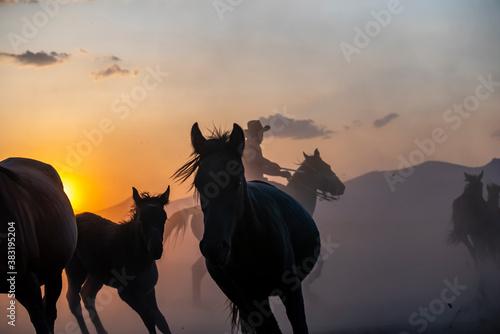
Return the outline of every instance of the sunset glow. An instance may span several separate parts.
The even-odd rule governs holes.
[[[362,32],[376,21],[373,15],[387,9],[387,1],[326,2],[313,5],[306,2],[271,2],[243,3],[221,14],[210,2],[180,1],[101,1],[67,1],[51,9],[57,11],[50,20],[27,37],[22,34],[30,30],[26,22],[42,16],[48,8],[40,2],[7,1],[0,5],[0,29],[5,33],[0,42],[0,89],[2,96],[0,123],[4,125],[0,150],[2,159],[12,156],[30,157],[52,164],[75,189],[68,190],[75,206],[90,210],[111,206],[129,197],[131,186],[158,193],[174,183],[170,177],[186,160],[190,154],[189,129],[197,121],[205,132],[214,125],[229,130],[235,121],[243,127],[252,119],[270,120],[275,115],[285,116],[285,131],[273,131],[274,137],[266,137],[262,146],[265,156],[285,167],[292,168],[302,159],[302,151],[310,154],[317,148],[339,176],[346,180],[374,170],[396,169],[419,148],[415,142],[427,142],[435,128],[442,128],[447,139],[419,160],[439,160],[471,166],[483,165],[498,154],[500,122],[500,96],[496,90],[462,116],[452,109],[455,104],[465,104],[478,86],[480,77],[500,82],[497,61],[500,57],[498,13],[498,2],[486,1],[480,6],[467,1],[403,2],[390,18],[390,23],[363,45]],[[188,185],[174,185],[171,198],[187,197]],[[476,33],[477,38],[462,38]]]

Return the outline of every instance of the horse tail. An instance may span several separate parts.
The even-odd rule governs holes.
[[[182,209],[172,214],[165,225],[164,240],[170,244],[174,249],[178,242],[181,242],[184,238],[190,216],[193,214],[197,207],[192,207],[190,208]]]

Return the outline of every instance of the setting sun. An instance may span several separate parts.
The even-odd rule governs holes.
[[[64,186],[64,190],[70,201],[74,210],[78,207],[79,202],[78,201],[78,197],[77,193],[76,188],[73,182],[67,178],[62,178],[63,186]]]

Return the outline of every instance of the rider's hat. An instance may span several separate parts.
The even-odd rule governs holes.
[[[259,120],[252,120],[247,123],[247,129],[244,130],[246,136],[248,137],[253,135],[257,135],[258,133],[263,132],[262,133],[267,131],[271,128],[270,127],[269,125],[263,126]]]

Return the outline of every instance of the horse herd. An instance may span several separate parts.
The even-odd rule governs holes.
[[[98,333],[106,333],[95,308],[96,295],[104,284],[116,288],[121,299],[138,313],[150,333],[156,333],[156,327],[163,333],[172,333],[156,302],[155,287],[159,276],[155,261],[163,255],[163,237],[186,228],[186,220],[169,222],[164,208],[169,202],[170,186],[162,195],[154,196],[133,189],[134,207],[128,221],[117,224],[91,213],[85,213],[75,216],[58,174],[51,166],[35,160],[20,158],[10,158],[0,162],[0,236],[7,236],[7,242],[0,242],[1,253],[9,255],[0,260],[1,279],[0,292],[8,293],[24,306],[37,333],[53,333],[57,315],[56,304],[62,289],[62,269],[66,270],[68,281],[67,298],[70,310],[76,318],[82,333],[89,333],[80,307],[82,300]],[[235,123],[231,132],[215,131],[206,139],[195,122],[191,130],[192,158],[172,176],[182,182],[195,175],[193,184],[199,196],[204,224],[191,224],[200,240],[200,249],[210,275],[231,303],[232,329],[238,328],[244,333],[282,333],[270,307],[269,296],[281,297],[294,333],[308,333],[302,291],[302,282],[314,268],[321,250],[319,232],[312,217],[317,199],[332,200],[343,194],[345,187],[328,165],[321,159],[318,149],[310,156],[304,154],[305,159],[286,187],[265,182],[245,180],[242,160],[245,138],[242,128]],[[199,283],[194,282],[193,287],[198,286],[194,299],[199,301]],[[193,273],[203,264],[200,259],[193,267]],[[40,288],[43,284],[45,288],[43,299]],[[16,283],[9,283],[12,276]]]
[[[51,166],[31,159],[10,158],[0,162],[0,237],[7,237],[7,242],[0,242],[1,260],[0,292],[8,293],[24,306],[37,333],[53,333],[57,315],[56,304],[62,289],[62,270],[66,270],[68,282],[67,302],[83,333],[89,332],[82,314],[82,300],[98,333],[106,333],[95,307],[96,295],[104,284],[116,288],[121,299],[139,314],[149,333],[172,333],[156,302],[155,286],[158,280],[156,260],[162,257],[164,238],[183,235],[190,216],[193,233],[200,241],[201,258],[193,265],[193,302],[201,305],[200,282],[207,271],[230,302],[232,330],[239,329],[244,333],[281,333],[269,303],[269,296],[277,296],[282,300],[294,334],[308,334],[302,290],[311,291],[302,281],[312,272],[309,284],[321,274],[322,261],[318,261],[321,248],[319,232],[312,217],[317,198],[332,201],[344,193],[345,187],[316,149],[313,155],[307,155],[287,186],[266,182],[245,180],[242,160],[245,138],[242,128],[235,123],[231,132],[215,131],[206,139],[195,122],[191,130],[192,155],[190,160],[176,171],[173,178],[183,183],[194,175],[194,184],[201,206],[178,211],[167,220],[165,208],[169,201],[170,186],[163,194],[155,196],[132,189],[134,206],[128,221],[117,224],[91,213],[85,213],[75,216],[58,174]],[[477,176],[466,174],[466,184],[463,194],[453,202],[453,230],[448,237],[451,243],[464,243],[476,263],[486,257],[491,257],[500,265],[500,234],[499,185],[488,184],[488,200],[483,200],[482,173]],[[43,299],[40,288],[43,284],[45,288]]]

